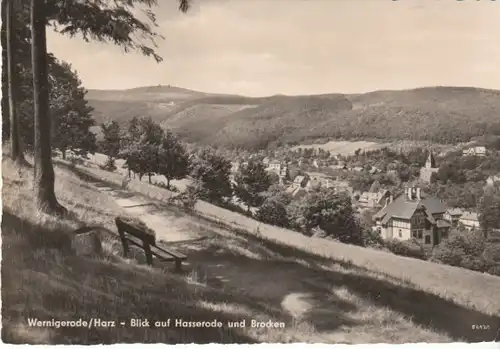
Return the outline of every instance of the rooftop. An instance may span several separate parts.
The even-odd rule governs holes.
[[[446,205],[437,198],[431,196],[421,191],[420,195],[420,199],[414,199],[410,200],[406,194],[399,195],[399,197],[375,214],[374,218],[383,218],[388,220],[392,217],[396,217],[406,219],[410,219],[418,208],[422,206],[424,207],[426,211],[431,217],[436,214],[443,214],[447,209]]]

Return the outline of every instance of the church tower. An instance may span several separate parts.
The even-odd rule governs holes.
[[[429,153],[428,157],[426,161],[425,168],[430,169],[436,168],[436,163],[432,150],[430,150]]]
[[[436,164],[436,161],[433,154],[432,150],[429,150],[429,154],[426,161],[425,166],[426,167],[421,168],[420,173],[420,180],[425,183],[431,183],[433,173],[437,173],[439,169]]]

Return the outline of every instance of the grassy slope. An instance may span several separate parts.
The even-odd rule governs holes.
[[[2,258],[2,338],[4,342],[14,343],[53,344],[92,344],[122,342],[163,342],[170,343],[195,342],[203,343],[218,342],[251,342],[255,340],[245,334],[227,330],[181,329],[107,328],[29,328],[27,321],[28,317],[44,320],[71,320],[97,318],[104,320],[127,320],[134,318],[165,320],[169,318],[181,318],[192,321],[242,319],[222,310],[225,305],[239,309],[239,302],[252,302],[244,297],[236,298],[230,293],[190,283],[187,277],[175,275],[126,261],[117,255],[117,241],[112,237],[105,241],[106,258],[92,259],[75,256],[70,249],[68,237],[72,229],[82,223],[100,224],[112,230],[113,217],[122,213],[120,208],[106,195],[91,187],[85,182],[61,168],[56,168],[56,189],[59,199],[72,212],[72,218],[61,221],[35,212],[31,206],[31,172],[23,171],[20,180],[17,171],[9,160],[4,160],[2,168],[3,176]],[[199,306],[204,302],[219,306]]]
[[[262,224],[258,236],[255,236],[256,221],[200,201],[196,207],[197,215],[244,234],[247,239],[254,240],[284,257],[293,258],[300,262],[316,264],[322,279],[335,285],[348,287],[350,293],[381,306],[392,309],[412,318],[419,324],[433,326],[454,336],[465,336],[484,335],[470,330],[472,324],[482,321],[491,324],[492,329],[500,327],[500,318],[496,315],[500,313],[500,299],[493,296],[500,285],[500,278],[467,270],[393,255],[388,253],[307,237],[297,233]],[[172,194],[166,190],[137,181],[131,181],[131,190],[164,203]],[[96,169],[86,169],[95,176],[119,183],[121,176]],[[276,268],[270,263],[264,270],[270,270]]]
[[[89,259],[75,256],[68,247],[68,232],[82,223],[99,223],[113,230],[112,219],[123,212],[108,196],[87,183],[90,177],[77,170],[78,177],[65,168],[56,167],[56,189],[58,197],[73,214],[62,222],[34,212],[31,206],[30,172],[24,171],[20,180],[16,170],[8,160],[3,160],[3,182],[2,258],[3,341],[20,343],[62,343],[161,342],[288,342],[292,341],[361,343],[366,342],[421,342],[469,340],[492,340],[494,331],[471,331],[471,324],[487,324],[500,327],[500,299],[491,297],[500,287],[500,278],[404,258],[341,244],[306,238],[296,233],[262,225],[260,236],[247,235],[256,222],[201,202],[197,208],[200,213],[190,216],[188,229],[195,229],[207,236],[206,240],[175,246],[189,255],[185,275],[173,275],[169,269],[153,268],[121,259],[114,235],[105,239],[106,257]],[[104,320],[127,320],[133,317],[163,320],[174,318],[205,320],[273,319],[286,322],[286,329],[246,329],[238,330],[112,328],[114,329],[28,328],[26,317],[68,319],[98,317]],[[170,192],[135,181],[131,190],[156,197],[159,208]],[[122,176],[93,169],[86,169],[90,174],[118,184]],[[164,207],[158,214],[173,218],[186,214],[171,207]]]
[[[500,91],[455,87],[429,87],[402,91],[379,91],[370,93],[353,95],[281,96],[254,99],[236,96],[214,96],[189,99],[170,111],[162,113],[150,105],[146,111],[138,100],[136,109],[142,113],[148,113],[159,120],[163,120],[165,125],[181,129],[188,140],[252,148],[287,142],[301,142],[308,140],[327,138],[374,138],[414,140],[428,140],[447,143],[465,140],[491,131],[493,126],[500,133],[498,116],[500,112]],[[220,109],[208,106],[225,104],[238,105],[242,106],[252,104],[258,107],[228,113],[222,116]],[[108,115],[112,118],[120,119],[128,113],[117,113],[108,108]],[[204,131],[198,126],[211,119]],[[190,134],[186,132],[192,128],[197,131]],[[98,113],[101,107],[97,103],[95,106]],[[186,118],[186,109],[192,109]]]
[[[207,94],[202,92],[196,91],[170,86],[149,86],[123,90],[89,90],[87,96],[90,104],[94,109],[94,117],[99,124],[108,118],[119,121],[122,125],[135,116],[151,116],[155,121],[160,122],[172,115],[200,103],[192,101],[205,101],[210,104],[214,100],[221,100],[223,104],[230,104],[235,102],[233,96]],[[235,96],[240,101],[239,97]]]

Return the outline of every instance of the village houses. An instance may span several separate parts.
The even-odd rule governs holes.
[[[470,211],[466,211],[460,216],[459,223],[459,224],[463,226],[464,228],[468,230],[472,230],[479,229],[480,225],[479,221],[479,217],[478,213]]]
[[[413,238],[421,242],[426,247],[436,246],[442,239],[447,237],[451,226],[443,217],[447,209],[446,205],[438,199],[428,195],[420,190],[421,188],[410,187],[405,189],[404,193],[394,200],[388,199],[386,205],[378,212],[374,216],[375,224],[373,229],[379,233],[383,239],[409,240]]]
[[[458,225],[461,215],[462,217],[463,211],[463,210],[459,208],[448,208],[444,215],[444,219],[451,223],[452,226],[456,227]]]
[[[477,147],[473,147],[466,149],[464,149],[462,153],[463,156],[473,156],[484,157],[488,154],[487,153],[486,147],[482,146],[475,146]]]
[[[387,199],[390,199],[391,193],[387,190],[380,189],[375,192],[367,191],[369,192],[363,192],[359,198],[358,203],[359,207],[363,209],[367,209],[382,208],[386,202]]]

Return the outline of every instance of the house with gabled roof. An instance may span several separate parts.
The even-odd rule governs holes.
[[[485,157],[487,152],[486,147],[482,146],[478,146],[474,147],[466,149],[463,150],[463,156],[474,156]]]
[[[465,211],[460,217],[459,222],[464,228],[468,230],[472,230],[479,229],[480,227],[479,217],[478,213],[470,211]]]
[[[304,176],[300,175],[294,178],[292,185],[298,187],[305,187],[307,184],[309,179],[308,176]]]
[[[359,207],[369,209],[377,208],[381,208],[385,204],[387,199],[391,199],[391,193],[387,190],[379,190],[376,192],[372,192],[370,191],[362,193],[358,201]]]
[[[378,212],[374,216],[375,224],[373,229],[379,233],[383,239],[389,239],[406,240],[415,239],[422,243],[425,247],[431,247],[437,245],[444,238],[448,236],[451,225],[443,217],[448,208],[442,201],[423,192],[420,188],[410,187],[405,189],[405,192],[393,201],[388,203]]]
[[[461,216],[462,216],[463,212],[463,210],[459,208],[449,208],[445,213],[444,215],[444,219],[451,223],[452,226],[457,226]]]

